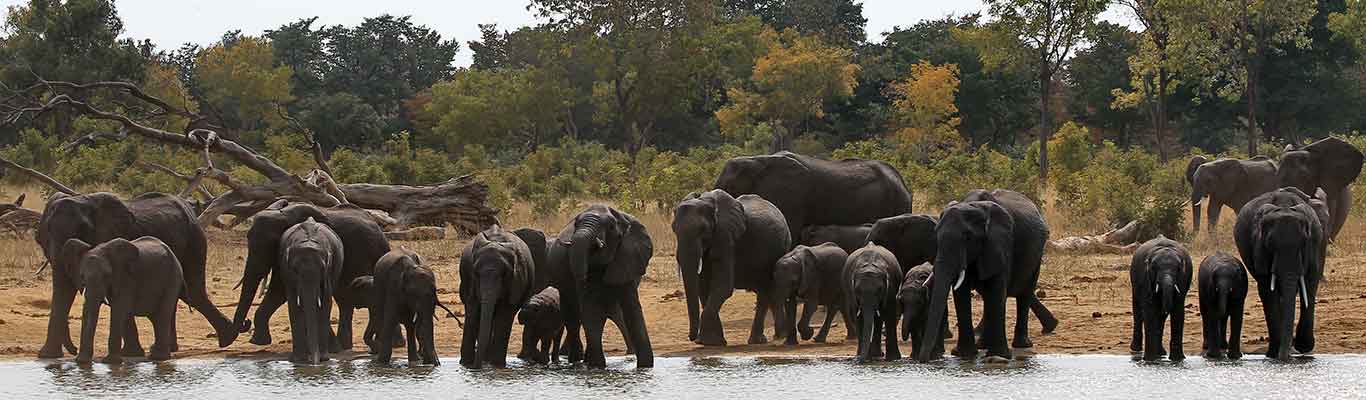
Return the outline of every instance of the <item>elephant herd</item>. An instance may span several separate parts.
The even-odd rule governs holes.
[[[982,349],[988,359],[1011,359],[1013,349],[1033,347],[1029,330],[1031,313],[1049,334],[1059,322],[1035,294],[1049,229],[1038,206],[1024,195],[1008,190],[974,190],[946,206],[937,216],[911,213],[912,195],[899,173],[885,162],[851,159],[833,161],[782,152],[728,160],[710,192],[688,194],[674,209],[672,227],[688,319],[688,340],[704,346],[727,346],[720,310],[737,289],[756,293],[748,344],[767,343],[765,316],[773,314],[773,339],[795,346],[801,340],[825,341],[836,314],[842,315],[847,339],[858,340],[856,360],[899,359],[898,338],[911,340],[913,358],[924,361],[943,357],[945,340],[957,335],[952,354],[971,359]],[[149,316],[156,333],[149,358],[164,359],[177,349],[174,315],[176,301],[184,301],[208,320],[222,348],[250,330],[253,345],[271,344],[269,321],[278,307],[288,304],[293,362],[316,363],[352,346],[353,310],[367,307],[371,316],[361,338],[379,363],[388,363],[393,349],[406,341],[409,363],[439,364],[434,343],[438,284],[434,273],[413,250],[391,247],[368,211],[348,205],[327,208],[281,202],[256,215],[249,231],[239,299],[231,321],[209,301],[205,287],[206,238],[188,204],[176,197],[152,192],[124,201],[107,192],[50,199],[36,237],[54,272],[47,338],[38,356],[51,359],[69,352],[88,363],[102,303],[110,306],[108,362],[144,355],[132,317]],[[474,236],[459,258],[459,297],[465,308],[459,363],[470,368],[505,367],[513,323],[524,325],[520,359],[539,363],[556,362],[563,353],[569,362],[604,368],[603,329],[609,319],[618,327],[639,369],[653,366],[653,351],[638,289],[655,250],[651,234],[637,217],[605,205],[590,205],[555,235],[528,228],[506,230],[496,225]],[[1279,164],[1268,159],[1193,161],[1188,169],[1197,228],[1202,198],[1209,197],[1211,227],[1224,204],[1238,211],[1235,239],[1241,260],[1220,252],[1201,263],[1198,274],[1207,355],[1238,357],[1246,271],[1256,280],[1270,330],[1270,357],[1287,358],[1290,346],[1303,353],[1312,350],[1314,300],[1328,242],[1341,227],[1351,200],[1346,186],[1360,173],[1361,152],[1335,138],[1289,150]],[[1170,317],[1173,338],[1167,354],[1179,360],[1184,300],[1194,269],[1186,249],[1178,243],[1160,238],[1140,246],[1131,263],[1135,331],[1131,348],[1150,360],[1161,357],[1163,323]],[[79,349],[71,340],[67,319],[76,294],[85,293]],[[1007,297],[1016,298],[1014,340],[1006,342]],[[265,279],[270,278],[253,319],[246,318]],[[825,307],[825,319],[817,333],[810,323],[818,307]],[[957,322],[951,330],[947,310],[951,293]],[[1298,326],[1294,324],[1296,294],[1304,299]],[[980,321],[973,321],[974,298],[981,299]],[[330,322],[333,303],[338,315],[335,333]]]

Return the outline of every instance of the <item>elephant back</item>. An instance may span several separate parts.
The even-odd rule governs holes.
[[[519,228],[512,232],[525,243],[531,255],[535,269],[535,286],[543,288],[549,285],[548,246],[547,239],[545,233],[539,230],[531,228]]]

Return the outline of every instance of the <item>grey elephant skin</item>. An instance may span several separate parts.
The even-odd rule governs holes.
[[[1327,238],[1316,212],[1311,207],[1308,196],[1296,188],[1283,188],[1259,196],[1240,211],[1234,233],[1239,253],[1249,273],[1257,283],[1258,294],[1263,307],[1269,333],[1267,357],[1282,360],[1289,360],[1292,339],[1294,349],[1301,353],[1310,353],[1314,347],[1314,316],[1318,282],[1322,278]],[[1302,301],[1301,313],[1297,326],[1294,319],[1297,295]]]
[[[798,244],[809,246],[815,246],[829,242],[837,244],[848,253],[863,247],[868,242],[869,234],[872,229],[872,224],[864,224],[860,225],[813,225],[805,227],[802,232],[801,238]]]
[[[648,230],[634,216],[604,205],[592,205],[577,215],[550,243],[547,265],[551,284],[560,290],[562,307],[566,326],[566,354],[570,363],[578,362],[581,356],[589,368],[605,368],[606,362],[602,346],[602,333],[608,313],[614,308],[620,308],[630,342],[634,347],[637,368],[653,368],[654,357],[640,301],[638,287],[653,254],[653,245]],[[581,326],[586,337],[586,348],[580,348],[579,331]]]
[[[780,328],[785,330],[785,345],[797,345],[797,333],[805,340],[812,340],[818,343],[824,343],[836,314],[843,314],[846,331],[846,342],[857,338],[848,314],[843,313],[844,301],[843,287],[839,283],[849,254],[835,243],[828,242],[814,246],[798,245],[775,263],[773,280],[775,293],[780,297],[778,304],[790,304],[794,306],[784,308],[775,317]],[[825,319],[818,334],[813,337],[810,325],[811,319],[819,306],[825,306]],[[796,305],[800,299],[805,299],[800,319],[796,318]]]
[[[544,232],[533,228],[517,228],[513,233],[524,241],[530,249],[538,269],[537,280],[535,287],[548,287],[551,273],[545,267],[548,262],[548,252],[551,244]],[[634,347],[630,341],[632,336],[627,329],[619,305],[607,309],[607,317],[618,329],[622,336],[626,354],[634,354]],[[580,349],[583,344],[578,343]]]
[[[125,324],[135,316],[147,316],[153,325],[155,341],[148,356],[153,360],[168,360],[175,340],[174,331],[176,304],[183,294],[184,280],[181,265],[167,245],[154,237],[146,236],[131,240],[118,238],[93,246],[77,239],[70,239],[64,247],[78,258],[80,280],[84,288],[85,299],[81,321],[81,341],[76,361],[82,364],[92,359],[94,337],[102,303],[110,304],[107,356],[102,361],[106,363],[119,363],[124,350],[130,349],[125,343],[137,341],[136,332],[126,337],[127,328]]]
[[[734,196],[756,194],[771,202],[781,210],[786,220],[792,238],[799,238],[803,228],[812,225],[856,225],[870,223],[880,218],[911,212],[912,195],[899,173],[887,163],[873,160],[850,159],[830,161],[784,151],[771,155],[732,158],[726,162],[715,183],[715,188],[724,190]]]
[[[557,288],[547,287],[531,298],[518,314],[518,323],[523,326],[522,348],[517,357],[525,361],[543,364],[552,363],[558,363],[558,359],[561,342],[564,332],[564,322],[560,302],[560,294]]]
[[[930,288],[933,282],[933,265],[927,263],[916,266],[908,270],[898,290],[897,299],[902,311],[902,341],[910,339],[912,346],[912,354],[919,354],[926,343],[924,335],[930,303]],[[947,315],[945,311],[939,323],[942,327],[942,333],[944,338],[952,337],[948,328]],[[937,357],[942,356],[944,349],[943,339],[934,342],[932,352]]]
[[[871,361],[882,358],[888,361],[901,359],[896,335],[898,312],[897,294],[902,277],[901,268],[893,254],[885,248],[873,244],[869,244],[849,255],[842,273],[841,281],[844,286],[845,298],[845,313],[850,316],[851,323],[857,327],[858,347],[855,362]],[[885,343],[885,352],[881,348]]]
[[[530,249],[520,237],[495,225],[476,236],[465,249],[459,263],[460,283],[459,292],[467,320],[461,343],[461,365],[477,369],[488,363],[496,368],[505,368],[508,343],[514,318],[520,308],[541,289],[537,285],[538,272]]]
[[[867,235],[867,241],[885,247],[894,254],[904,268],[909,268],[933,261],[937,251],[937,241],[935,233],[938,222],[937,217],[928,215],[907,213],[877,220],[870,228]]]
[[[938,342],[942,326],[933,322],[942,320],[949,293],[953,292],[958,325],[958,343],[954,352],[963,358],[974,358],[977,350],[971,323],[971,291],[976,290],[983,298],[982,341],[988,355],[1011,359],[1011,353],[1005,342],[1005,301],[1007,296],[1016,298],[1016,325],[1012,345],[1016,348],[1032,347],[1028,330],[1029,313],[1032,309],[1046,327],[1057,321],[1035,295],[1044,247],[1048,237],[1048,228],[1037,206],[1023,194],[1007,190],[997,189],[992,191],[974,190],[961,201],[946,208],[941,215],[936,230],[937,253],[935,257],[934,282],[931,287],[931,304],[924,336],[928,343]],[[922,347],[916,359],[926,361],[934,357],[932,347]]]
[[[252,320],[247,319],[254,298],[263,280],[268,276],[279,276],[278,254],[282,235],[289,228],[310,218],[329,227],[342,240],[345,264],[340,266],[340,272],[333,296],[338,308],[336,342],[330,345],[334,352],[353,348],[353,310],[366,304],[366,292],[353,290],[349,283],[359,277],[372,275],[376,262],[391,249],[380,227],[365,210],[349,205],[326,208],[320,208],[310,204],[290,204],[278,209],[269,209],[256,215],[247,234],[248,252],[241,282],[241,290],[232,323],[244,332],[251,328]],[[286,302],[281,280],[272,278],[254,317],[255,326],[249,343],[265,346],[273,341],[268,324],[275,311]],[[377,322],[372,316],[370,323]]]
[[[1244,265],[1237,258],[1220,251],[1202,260],[1197,273],[1197,283],[1203,331],[1203,356],[1213,359],[1241,359],[1241,334],[1245,301],[1248,289],[1248,280]]]
[[[406,248],[400,248],[391,251],[380,258],[375,266],[370,289],[370,318],[374,320],[366,332],[366,342],[376,354],[375,360],[382,364],[389,364],[397,339],[403,337],[397,333],[401,325],[407,334],[408,363],[434,365],[440,364],[434,343],[434,327],[435,309],[438,305],[436,278],[434,272],[423,264],[418,254]]]
[[[1186,171],[1186,180],[1192,187],[1191,199],[1193,230],[1197,235],[1201,229],[1201,206],[1207,207],[1208,219],[1208,231],[1213,232],[1223,207],[1227,206],[1236,213],[1248,202],[1259,195],[1279,188],[1278,164],[1263,155],[1247,160],[1225,158],[1210,160],[1202,156],[1195,156],[1189,162]]]
[[[309,218],[285,231],[280,240],[280,274],[289,308],[289,320],[291,325],[292,345],[291,362],[315,364],[328,359],[333,339],[330,320],[333,294],[336,289],[344,260],[342,242],[339,236],[326,225]]]
[[[52,267],[52,297],[45,343],[39,352],[39,358],[57,358],[63,355],[63,347],[74,354],[77,350],[71,341],[68,320],[75,296],[80,287],[74,280],[78,271],[75,256],[61,251],[69,239],[78,239],[87,243],[103,243],[116,238],[131,240],[148,235],[164,241],[180,261],[186,285],[186,302],[209,322],[223,347],[233,343],[238,331],[208,298],[205,288],[205,270],[207,247],[205,235],[189,205],[175,196],[159,193],[146,193],[125,202],[109,192],[54,198],[48,202],[37,230],[36,240]],[[136,334],[134,323],[128,323],[125,335],[131,341]]]
[[[1160,237],[1148,241],[1139,247],[1131,258],[1130,275],[1132,294],[1131,300],[1133,313],[1133,334],[1130,349],[1135,352],[1142,352],[1144,361],[1158,361],[1162,355],[1163,324],[1170,318],[1171,329],[1168,356],[1173,362],[1185,359],[1182,343],[1184,333],[1185,297],[1189,290],[1193,271],[1193,266],[1188,252],[1180,243]]]
[[[722,189],[700,193],[691,193],[675,208],[672,227],[677,239],[677,266],[683,281],[689,315],[689,339],[703,345],[721,346],[727,344],[719,315],[720,309],[737,288],[756,292],[756,304],[748,344],[760,344],[768,341],[763,332],[764,317],[770,308],[776,315],[789,306],[784,297],[773,291],[773,271],[775,263],[791,246],[791,238],[781,211],[771,203],[757,195],[745,195],[734,198]]]
[[[1334,239],[1344,225],[1351,208],[1352,200],[1349,186],[1360,174],[1363,162],[1363,153],[1354,146],[1338,138],[1329,137],[1301,147],[1290,146],[1282,156],[1279,173],[1279,187],[1295,187],[1306,193],[1314,193],[1321,188],[1327,194],[1326,203],[1331,220],[1321,221],[1328,239]]]

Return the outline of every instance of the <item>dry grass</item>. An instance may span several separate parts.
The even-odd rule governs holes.
[[[1126,353],[1131,326],[1127,255],[1046,254],[1040,285],[1046,296],[1044,301],[1063,323],[1055,335],[1037,336],[1039,327],[1033,324],[1035,351],[1043,353]],[[656,251],[641,291],[655,353],[668,356],[732,354],[796,354],[851,355],[854,347],[838,342],[822,345],[804,343],[794,348],[775,344],[744,345],[753,316],[753,294],[737,292],[723,309],[722,317],[730,348],[703,348],[686,341],[687,321],[685,304],[675,294],[681,290],[674,263],[675,244],[667,211],[636,213],[653,236]],[[1353,216],[1330,251],[1327,276],[1321,286],[1318,322],[1320,353],[1358,352],[1366,346],[1366,268],[1362,245],[1366,241],[1366,213]],[[46,322],[50,274],[34,277],[33,270],[42,260],[41,252],[31,238],[0,237],[0,328],[8,333],[0,336],[0,353],[15,357],[30,357],[42,345]],[[270,325],[277,344],[264,348],[246,343],[245,335],[227,349],[218,350],[204,319],[185,308],[178,318],[182,349],[178,356],[277,357],[288,350],[286,312],[279,313]],[[209,294],[225,313],[231,313],[237,299],[236,285],[245,259],[245,232],[210,231]],[[418,251],[438,275],[443,303],[458,304],[458,258],[467,241],[462,237],[436,241],[394,243]],[[510,209],[501,220],[506,227],[534,227],[555,235],[574,215],[573,211],[547,217],[534,217],[526,206]],[[1236,255],[1231,238],[1233,215],[1227,210],[1215,235],[1203,235],[1188,244],[1196,262],[1220,249]],[[1070,235],[1093,234],[1103,230],[1103,221],[1079,220],[1051,207],[1043,207],[1055,238]],[[1251,350],[1264,346],[1265,330],[1256,298],[1248,300],[1245,348]],[[1185,340],[1187,354],[1197,354],[1201,342],[1196,292],[1189,294]],[[448,356],[457,355],[460,330],[453,321],[442,319],[437,323],[439,353]],[[42,198],[35,188],[0,187],[0,200],[28,191],[30,199]],[[622,341],[611,328],[605,345],[609,352],[620,352]],[[917,212],[938,213],[936,208],[917,205]],[[514,327],[513,346],[519,346],[520,330]],[[832,342],[842,338],[842,327],[831,334]],[[357,312],[358,326],[366,320],[365,311]],[[30,200],[29,207],[41,208],[40,201]],[[97,353],[103,354],[102,338],[97,343]],[[78,329],[79,319],[72,321],[72,330]]]

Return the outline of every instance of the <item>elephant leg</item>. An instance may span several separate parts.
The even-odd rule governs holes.
[[[1006,307],[1006,279],[1002,277],[993,281],[992,285],[983,291],[983,317],[982,321],[983,329],[982,338],[986,346],[988,356],[998,356],[1008,359],[1012,358],[1011,349],[1007,346],[1005,325]]]
[[[38,353],[38,358],[59,358],[63,356],[63,348],[75,355],[77,350],[71,340],[68,321],[70,311],[76,295],[76,290],[67,279],[62,279],[68,272],[58,268],[54,262],[53,269],[52,288],[46,337],[45,342]]]
[[[1142,301],[1139,293],[1135,292],[1132,297],[1132,333],[1130,345],[1131,354],[1138,354],[1143,352],[1144,346],[1143,344],[1144,336],[1143,332],[1144,328],[1144,310]]]
[[[219,348],[230,346],[240,333],[240,329],[221,312],[208,297],[201,268],[200,274],[197,278],[193,276],[185,276],[184,299],[190,307],[201,314],[210,324],[218,338]],[[193,268],[186,268],[187,272]]]
[[[175,339],[175,315],[177,303],[177,299],[172,297],[162,305],[160,309],[151,317],[151,321],[154,331],[154,341],[149,358],[153,360],[165,360],[170,358],[170,353],[177,351],[174,347]]]
[[[1301,305],[1301,313],[1295,333],[1293,345],[1295,350],[1301,354],[1308,354],[1312,352],[1315,346],[1314,325],[1318,281],[1314,279],[1302,279],[1305,283],[1304,293],[1308,297],[1302,298]]]
[[[1280,331],[1274,327],[1279,326],[1276,322],[1277,311],[1279,303],[1274,293],[1269,290],[1262,282],[1257,282],[1259,298],[1263,307],[1265,321],[1268,329],[1268,345],[1266,355],[1267,358],[1275,358],[1275,349],[1279,347]],[[1276,279],[1273,275],[1267,279]]]
[[[897,338],[897,311],[895,306],[884,307],[881,318],[884,326],[884,335],[886,351],[885,352],[885,359],[888,361],[900,360],[901,356],[896,338]]]
[[[1230,305],[1228,320],[1229,328],[1229,333],[1227,345],[1227,356],[1231,359],[1238,359],[1242,357],[1241,346],[1242,327],[1243,321],[1244,303],[1244,299],[1235,299]]]
[[[494,325],[493,351],[491,363],[497,368],[505,368],[511,332],[518,306],[509,304],[500,304],[495,312]]]
[[[259,345],[268,345],[272,343],[273,339],[270,332],[269,325],[269,321],[277,309],[284,304],[286,300],[284,291],[278,290],[267,290],[265,295],[255,313],[253,333],[248,343]],[[289,309],[293,311],[296,307],[291,306]]]
[[[397,317],[397,303],[380,299],[381,304],[372,305],[371,311],[377,311],[380,321],[373,321],[376,336],[373,340],[374,342],[375,360],[381,364],[390,364],[394,345],[393,338],[397,333],[398,322]],[[466,318],[466,325],[463,333],[461,359],[462,364],[469,360],[476,359],[472,347],[466,354],[466,345],[473,345],[479,331],[479,318]],[[477,308],[474,314],[469,314],[470,310],[467,305],[466,315],[479,315]],[[478,304],[469,306],[478,307]],[[409,336],[413,336],[410,331]]]
[[[1031,292],[1029,295],[1016,298],[1016,323],[1014,331],[1013,340],[1011,346],[1014,348],[1032,348],[1033,344],[1029,337],[1028,329],[1029,325],[1031,306],[1034,302],[1034,297]]]
[[[1212,197],[1207,211],[1208,213],[1208,228],[1207,232],[1210,232],[1212,236],[1216,229],[1221,212],[1225,205],[1223,201],[1215,202]]]
[[[805,302],[802,306],[802,312],[796,326],[797,330],[800,335],[802,340],[810,340],[814,333],[810,325],[811,319],[819,305],[814,298]]]
[[[826,305],[824,308],[825,310],[825,318],[819,331],[811,340],[818,343],[825,343],[834,318],[838,312],[835,306]],[[808,326],[808,331],[810,330],[809,325],[809,320],[814,312],[814,307],[813,307],[804,311],[803,321],[804,319],[803,325]]]
[[[581,318],[582,312],[581,302],[578,295],[574,291],[562,289],[561,293],[562,307],[562,316],[564,321],[565,335],[562,341],[561,348],[566,356],[568,363],[573,364],[583,360],[583,344],[580,337],[582,324]]]
[[[516,357],[521,360],[530,362],[535,360],[535,357],[541,342],[539,335],[540,331],[534,324],[527,324],[523,326],[522,332],[521,349]]]
[[[1164,328],[1165,317],[1155,304],[1146,308],[1144,321],[1145,327],[1144,332],[1145,336],[1144,353],[1143,359],[1146,361],[1159,361],[1163,355],[1162,336]]]
[[[873,320],[872,331],[864,333],[871,335],[868,344],[867,352],[869,361],[884,357],[884,350],[881,344],[881,336],[883,332],[882,325],[883,318],[877,315],[877,312],[872,315],[866,315],[862,318],[870,318]]]
[[[977,353],[977,349],[973,327],[971,299],[971,290],[965,286],[960,288],[953,293],[953,297],[958,329],[958,344],[953,353],[962,358],[969,359],[975,359]]]
[[[419,353],[419,347],[417,341],[417,327],[412,318],[404,318],[403,324],[405,333],[407,337],[407,341],[408,353],[407,358],[409,365],[419,365],[422,359]]]
[[[554,336],[552,336],[549,355],[551,363],[559,363],[559,356],[561,349],[561,343],[564,332],[563,326],[555,330]]]
[[[582,306],[582,320],[585,337],[584,363],[590,368],[606,368],[605,356],[602,344],[602,336],[606,320],[605,305],[601,304],[602,298],[590,300],[584,299]]]
[[[631,336],[630,342],[635,344],[635,354],[637,368],[652,368],[654,364],[654,359],[652,345],[650,341],[642,306],[639,300],[638,286],[630,285],[625,290],[622,300],[621,308],[624,319]]]
[[[1207,312],[1206,302],[1201,302],[1202,342],[1202,350],[1201,355],[1207,358],[1221,358],[1223,353],[1220,336],[1220,326],[1225,319],[1218,315],[1214,315]]]
[[[841,307],[837,307],[838,311],[841,315],[844,325],[846,328],[846,335],[845,342],[853,342],[858,340],[857,331],[858,327],[850,314]],[[831,312],[828,309],[827,312]]]
[[[752,345],[768,343],[768,338],[764,335],[764,331],[763,327],[767,313],[771,306],[769,301],[767,292],[756,292],[756,298],[754,315],[751,328],[750,336],[747,343]]]
[[[734,292],[734,278],[731,273],[708,274],[710,283],[704,292],[702,300],[702,312],[697,343],[707,346],[726,346],[727,342],[719,313],[721,308]]]
[[[111,312],[109,320],[110,324],[107,348],[107,356],[102,359],[102,363],[113,364],[117,364],[122,362],[121,350],[125,334],[127,331],[127,322],[131,320],[131,315],[123,302],[115,300],[110,303]]]
[[[1169,359],[1173,361],[1179,361],[1185,358],[1183,345],[1184,331],[1184,311],[1179,309],[1170,314],[1171,322],[1171,334],[1169,340]]]
[[[634,353],[634,347],[632,341],[632,337],[628,327],[624,322],[621,306],[617,306],[612,308],[608,314],[608,318],[617,328],[623,338],[625,349],[625,354],[629,355]]]
[[[139,335],[133,315],[129,313],[126,318],[124,326],[123,342],[123,346],[119,353],[126,357],[141,357],[145,355],[144,347],[141,345]],[[111,349],[111,353],[115,350]]]
[[[353,348],[353,318],[355,307],[351,304],[334,297],[338,311],[338,321],[335,338],[332,342],[332,352],[339,352],[342,350],[349,350]]]
[[[1029,307],[1041,324],[1043,334],[1047,335],[1053,333],[1059,325],[1059,321],[1054,315],[1031,290],[1030,296],[1032,300],[1029,304]]]

